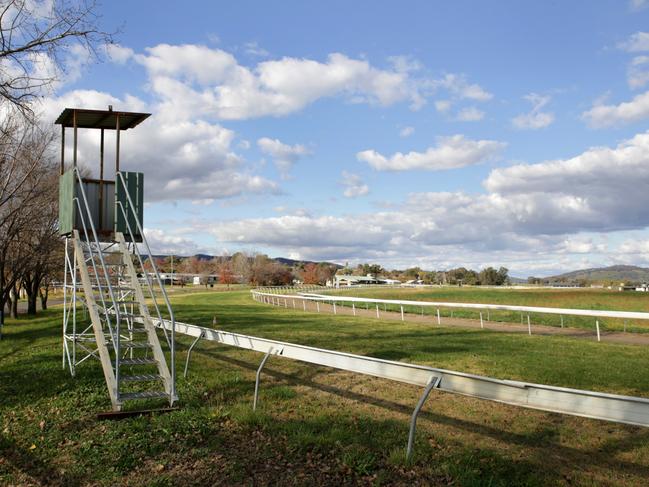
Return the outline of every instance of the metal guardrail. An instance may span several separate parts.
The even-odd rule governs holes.
[[[407,456],[411,454],[417,415],[428,395],[433,389],[539,410],[641,426],[649,427],[649,398],[635,397],[493,378],[421,365],[399,362],[295,344],[213,329],[191,324],[175,322],[176,332],[195,338],[187,355],[186,372],[193,347],[202,339],[266,354],[257,372],[253,404],[256,408],[260,373],[271,354],[316,365],[329,367],[409,384],[425,388],[411,419]],[[169,329],[173,324],[167,320],[157,321],[156,326]]]
[[[404,312],[404,306],[425,307],[438,309],[437,318],[441,325],[441,318],[439,312],[439,308],[460,309],[471,309],[481,311],[513,311],[527,314],[528,333],[531,334],[531,324],[529,314],[533,313],[558,315],[562,317],[562,328],[563,326],[563,316],[579,316],[596,318],[595,325],[597,340],[601,342],[601,332],[598,318],[610,318],[626,320],[649,320],[649,312],[638,312],[603,310],[595,310],[560,308],[474,303],[443,302],[429,301],[403,300],[340,296],[335,296],[305,292],[300,288],[263,288],[250,290],[255,299],[270,298],[265,301],[271,305],[278,296],[287,299],[293,299],[317,302],[332,303],[335,311],[335,303],[349,303],[353,305],[361,303],[373,304],[396,305],[401,307],[402,320]],[[484,327],[482,313],[480,313],[480,324]],[[294,294],[284,294],[290,291],[299,291]]]

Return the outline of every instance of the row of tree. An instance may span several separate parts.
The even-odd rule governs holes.
[[[57,175],[52,148],[53,137],[51,129],[43,129],[34,106],[65,74],[67,61],[77,64],[77,57],[84,57],[72,48],[81,47],[93,56],[112,41],[111,35],[99,30],[95,2],[70,2],[66,0],[54,0],[47,2],[27,0],[5,0],[0,2],[0,121],[0,337],[7,304],[11,314],[17,314],[17,302],[20,288],[27,293],[28,313],[35,313],[39,295],[46,308],[49,281],[55,278],[54,268],[62,265],[61,241],[56,237],[57,201]]]
[[[338,274],[345,275],[356,275],[388,278],[398,280],[402,282],[415,281],[420,281],[425,284],[472,285],[505,285],[510,283],[508,269],[504,267],[497,269],[490,267],[477,271],[461,267],[444,271],[427,271],[417,267],[408,268],[404,270],[387,270],[376,264],[361,263],[354,267],[350,267],[348,264],[338,271]]]

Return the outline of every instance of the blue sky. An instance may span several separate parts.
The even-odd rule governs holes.
[[[107,2],[101,9],[103,27],[121,30],[100,63],[72,63],[64,80],[43,102],[43,116],[53,118],[67,105],[153,112],[148,122],[124,135],[123,154],[125,168],[144,171],[147,190],[146,231],[156,251],[185,254],[248,251],[288,257],[349,262],[377,262],[388,268],[418,265],[430,269],[505,265],[517,276],[544,275],[575,268],[622,263],[648,265],[649,180],[649,5],[641,0],[553,2],[415,2],[184,2],[160,6],[160,2]],[[80,149],[89,166],[96,164],[96,139],[86,139]]]

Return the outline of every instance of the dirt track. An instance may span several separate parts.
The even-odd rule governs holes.
[[[529,334],[527,323],[495,322],[484,320],[482,327],[479,320],[445,317],[441,317],[441,326],[455,326],[463,328],[484,329],[512,333]],[[532,335],[557,335],[587,340],[596,341],[597,337],[594,324],[592,330],[577,328],[565,328],[536,324],[532,322],[530,327]],[[620,332],[601,332],[601,341],[606,342],[636,345],[649,345],[649,334],[628,333]],[[336,306],[335,314],[342,315],[363,317],[370,318],[377,318],[376,308],[371,306],[367,309],[359,306],[354,309],[346,307]],[[404,313],[403,320],[405,321],[438,326],[437,317],[428,315],[424,316],[410,313]],[[295,300],[278,296],[279,306],[290,309],[305,310],[301,300]],[[397,312],[385,311],[379,308],[379,319],[402,321],[401,313]],[[319,313],[334,313],[333,305],[319,302]],[[306,301],[306,312],[318,312],[318,303]]]

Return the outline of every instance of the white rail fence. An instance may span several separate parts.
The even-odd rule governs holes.
[[[485,318],[484,313],[487,312],[486,321],[490,321],[489,311],[508,311],[521,313],[521,324],[524,324],[523,317],[527,313],[526,321],[528,334],[532,334],[531,314],[541,314],[558,315],[560,319],[560,327],[564,328],[564,316],[594,317],[594,326],[598,341],[601,341],[601,324],[600,319],[606,318],[623,320],[626,333],[628,320],[649,321],[649,312],[638,312],[541,307],[494,304],[445,302],[409,300],[385,299],[318,294],[310,291],[322,290],[321,287],[292,288],[288,287],[278,287],[276,288],[263,288],[251,290],[251,294],[256,301],[279,306],[289,307],[289,301],[295,309],[297,302],[302,302],[302,308],[306,312],[306,302],[316,303],[316,310],[320,311],[319,303],[331,304],[333,314],[337,314],[336,303],[343,304],[347,303],[351,306],[353,315],[356,315],[356,305],[361,304],[368,305],[372,304],[376,311],[376,317],[380,318],[380,305],[392,305],[399,306],[402,322],[405,318],[405,306],[420,308],[432,308],[436,309],[437,324],[443,324],[440,309],[454,309],[475,310],[479,312],[481,328],[484,328]]]
[[[186,376],[192,350],[201,339],[262,353],[264,356],[257,371],[254,391],[253,408],[257,407],[261,372],[270,357],[274,356],[347,371],[418,386],[425,388],[411,416],[407,448],[407,457],[411,455],[414,443],[416,421],[420,410],[432,389],[533,409],[635,425],[649,427],[649,398],[644,398],[604,393],[510,380],[504,380],[421,365],[400,362],[352,354],[212,329],[175,321],[176,333],[194,338],[186,357],[185,374]],[[159,328],[170,330],[173,325],[170,320],[153,320]]]

